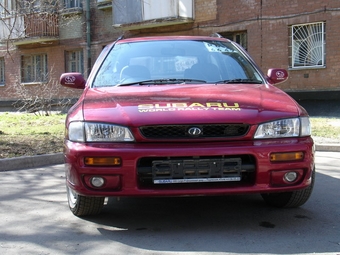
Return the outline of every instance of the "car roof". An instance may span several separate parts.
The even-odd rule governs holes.
[[[151,41],[170,40],[174,41],[179,40],[206,41],[228,41],[230,40],[222,37],[202,36],[150,36],[148,37],[136,37],[120,39],[117,40],[116,43],[123,43],[134,42]]]

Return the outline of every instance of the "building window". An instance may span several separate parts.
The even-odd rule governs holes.
[[[5,84],[5,63],[4,58],[0,58],[0,86],[4,86]]]
[[[193,18],[193,0],[129,0],[113,0],[113,20],[115,25],[119,26],[123,24],[130,24],[142,22],[149,20],[163,20],[165,23],[167,19],[173,20],[176,19],[184,19],[184,20]],[[164,23],[160,21],[155,22],[164,25]]]
[[[82,3],[81,2],[83,1],[79,0],[64,0],[65,9],[66,8],[78,8],[82,7]]]
[[[0,17],[3,17],[10,16],[15,9],[15,1],[13,0],[2,0],[0,4]]]
[[[47,54],[40,54],[38,55],[28,55],[22,56],[21,78],[21,82],[24,83],[45,82],[47,81],[48,77]]]
[[[97,5],[99,9],[113,8],[112,7],[112,0],[97,0]]]
[[[67,51],[66,54],[66,72],[78,72],[83,74],[84,72],[83,55],[83,51],[81,50],[77,50],[73,51]]]
[[[242,46],[246,51],[247,49],[247,32],[245,31],[241,31],[239,32],[226,32],[218,33],[222,36],[228,39],[237,43]]]
[[[293,25],[291,28],[291,68],[306,68],[325,67],[325,26],[324,22],[319,22],[317,23],[306,24],[298,25]]]

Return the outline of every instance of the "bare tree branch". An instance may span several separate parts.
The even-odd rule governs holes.
[[[19,111],[23,111],[36,114],[37,115],[42,115],[49,116],[54,108],[62,109],[68,105],[70,100],[65,98],[60,98],[58,97],[61,87],[59,83],[59,80],[51,78],[53,75],[53,66],[47,74],[45,74],[45,78],[46,82],[41,83],[37,83],[33,85],[28,85],[22,84],[20,79],[18,76],[16,81],[11,88],[12,94],[18,98],[16,102],[12,105]]]

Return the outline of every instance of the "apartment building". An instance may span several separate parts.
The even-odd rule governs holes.
[[[260,0],[110,0],[3,0],[0,9],[0,101],[16,100],[18,96],[14,89],[18,85],[38,90],[57,82],[62,72],[81,72],[86,77],[103,47],[121,36],[130,37],[158,35],[209,35],[217,33],[239,43],[249,52],[264,71],[271,67],[285,68],[289,70],[289,80],[278,86],[288,92],[299,92],[340,91],[340,21],[340,0],[321,0],[317,1],[301,0],[284,0],[280,1]],[[55,97],[65,97],[74,98],[79,97],[80,91],[60,87]]]

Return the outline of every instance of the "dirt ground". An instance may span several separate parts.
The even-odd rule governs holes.
[[[19,136],[12,136],[9,138],[0,137],[0,158],[9,158],[23,156],[29,156],[47,154],[51,154],[55,153],[62,152],[63,148],[63,137],[52,137],[49,135],[35,135],[35,139],[29,140],[24,139]]]

